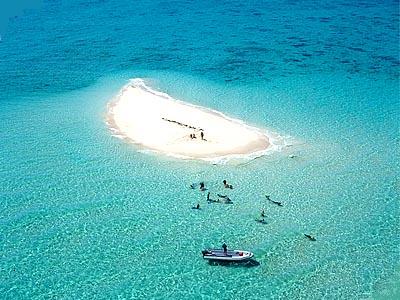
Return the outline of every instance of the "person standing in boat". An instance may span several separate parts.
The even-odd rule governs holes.
[[[222,247],[225,255],[226,253],[227,255],[227,247],[226,243],[223,243]]]

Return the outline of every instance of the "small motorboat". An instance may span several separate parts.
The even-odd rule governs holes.
[[[234,262],[245,261],[251,259],[254,255],[253,253],[249,251],[237,250],[227,250],[226,252],[222,249],[207,249],[202,251],[203,257],[205,259],[212,261],[225,261],[230,262],[228,261]]]

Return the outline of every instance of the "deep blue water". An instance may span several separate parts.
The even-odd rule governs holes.
[[[399,1],[393,1],[84,1],[45,1],[40,10],[29,11],[10,21],[0,45],[0,299],[91,299],[95,298],[172,299],[398,299],[400,274],[399,233]],[[281,152],[240,165],[213,165],[202,162],[184,161],[140,152],[134,147],[112,136],[104,121],[107,104],[125,83],[133,77],[145,78],[156,88],[182,100],[213,108],[257,126],[270,129],[294,142]],[[206,247],[219,247],[223,240],[231,247],[253,250],[257,266],[211,266],[202,260],[200,250]],[[187,189],[190,183],[204,180],[211,191],[220,192],[223,178],[234,184],[231,206],[207,205],[203,194]],[[269,205],[264,198],[267,193],[285,204],[282,208]],[[254,222],[263,206],[267,212],[266,226]],[[303,238],[303,232],[316,235],[316,243]],[[193,212],[189,207],[198,202],[204,208]]]
[[[46,1],[40,11],[32,11],[23,16],[12,20],[0,46],[0,59],[5,62],[0,65],[1,90],[13,91],[17,88],[9,84],[16,81],[20,89],[27,92],[38,91],[66,91],[89,85],[105,74],[127,69],[168,70],[192,74],[221,82],[246,83],[270,81],[275,78],[317,73],[346,72],[349,76],[360,74],[367,76],[384,75],[393,80],[397,79],[399,63],[398,57],[399,13],[398,1],[297,1],[89,1]]]

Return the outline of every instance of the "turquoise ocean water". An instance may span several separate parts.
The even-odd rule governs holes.
[[[400,278],[399,195],[399,1],[393,1],[129,1],[45,1],[40,10],[28,11],[10,22],[0,45],[0,299],[386,299],[398,299]],[[219,165],[177,159],[143,152],[112,135],[105,122],[107,104],[131,78],[144,78],[153,87],[178,99],[215,109],[256,126],[277,132],[292,142],[292,146],[248,163]],[[206,247],[219,247],[224,240],[230,247],[254,251],[256,263],[245,265],[213,266],[202,260],[200,251]],[[223,178],[235,186],[230,193],[234,205],[207,204],[203,193],[188,188],[192,182],[204,181],[213,193],[226,193],[221,187]],[[264,198],[265,193],[283,203],[283,207],[272,206]],[[264,206],[267,224],[254,222]],[[306,240],[302,233],[310,233],[318,239],[315,243]],[[190,209],[198,201],[203,208],[199,211]]]

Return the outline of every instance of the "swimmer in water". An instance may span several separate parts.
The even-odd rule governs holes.
[[[224,187],[226,188],[233,189],[233,186],[228,184],[226,180],[223,180]]]
[[[272,200],[269,195],[265,195],[266,199],[274,204],[279,205],[277,206],[282,206],[282,203],[277,201]]]
[[[229,197],[225,197],[227,198],[224,198],[226,204],[232,204],[233,202]]]
[[[266,224],[266,222],[264,218],[264,217],[261,219],[256,219],[256,221],[262,224]]]
[[[304,236],[308,238],[308,239],[312,241],[316,241],[316,239],[312,236],[308,234],[304,234]]]

